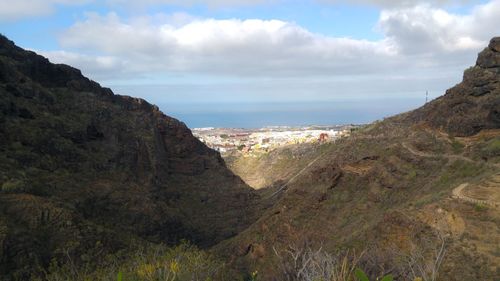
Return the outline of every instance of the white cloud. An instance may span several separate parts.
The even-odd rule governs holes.
[[[53,61],[67,63],[79,68],[93,79],[109,85],[137,85],[125,94],[145,96],[164,96],[166,90],[181,96],[196,92],[210,100],[218,94],[228,97],[237,95],[274,97],[307,95],[318,99],[336,95],[360,95],[368,93],[392,93],[442,91],[460,79],[463,69],[472,64],[478,52],[487,45],[488,40],[498,34],[500,16],[500,0],[493,0],[486,4],[478,5],[467,15],[454,14],[427,4],[423,5],[385,9],[381,12],[377,27],[383,36],[381,40],[372,41],[333,37],[314,33],[294,23],[278,20],[202,19],[185,14],[161,15],[141,17],[125,20],[113,13],[102,15],[91,13],[61,34],[60,42],[65,52],[44,52]],[[151,92],[149,88],[144,88],[142,93],[136,86],[153,83],[184,86]],[[262,89],[254,85],[265,85]]]
[[[87,3],[93,0],[17,0],[13,1],[7,0],[0,0],[0,21],[7,21],[16,20],[28,17],[49,15],[49,14],[53,13],[56,5],[78,5]]]
[[[150,21],[142,19],[124,22],[114,13],[104,16],[89,14],[86,20],[74,25],[62,35],[61,42],[64,47],[82,50],[90,50],[121,58],[129,63],[129,71],[152,71],[187,72],[249,76],[302,76],[363,73],[367,73],[385,66],[377,63],[381,63],[394,55],[394,47],[386,40],[375,42],[345,38],[334,38],[313,33],[293,23],[276,20],[219,20],[211,19],[195,20],[185,25],[177,26],[167,23],[155,25]]]
[[[459,15],[451,14],[442,9],[434,8],[428,5],[420,5],[412,8],[392,9],[382,11],[378,25],[386,37],[393,41],[402,53],[413,54],[421,54],[425,53],[439,55],[444,55],[456,52],[472,50],[477,50],[486,45],[489,39],[499,31],[497,28],[500,24],[500,1],[496,0],[484,5],[478,6],[468,15]]]
[[[95,56],[83,55],[83,54],[65,51],[43,51],[33,50],[43,56],[50,58],[51,63],[62,63],[74,66],[82,66],[86,72],[98,77],[104,78],[115,77],[121,74],[125,74],[123,70],[127,68],[127,63],[121,59],[111,56]]]
[[[226,75],[244,77],[311,77],[315,76],[388,74],[401,75],[413,75],[427,71],[460,70],[471,63],[476,53],[485,46],[500,25],[500,0],[495,0],[486,4],[476,6],[469,15],[457,15],[429,5],[419,5],[415,7],[386,9],[382,11],[377,26],[384,36],[383,40],[371,41],[332,37],[314,33],[294,23],[277,20],[199,19],[183,14],[137,18],[125,21],[112,12],[104,16],[97,14],[87,14],[86,19],[75,24],[63,33],[60,40],[63,47],[79,52],[96,53],[122,63],[126,68],[117,73],[140,73],[145,75],[154,73]],[[85,69],[105,66],[99,64],[86,65],[91,63],[88,55],[79,61],[75,58],[71,62]]]

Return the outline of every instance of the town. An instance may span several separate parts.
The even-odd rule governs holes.
[[[295,144],[308,143],[324,143],[334,141],[339,138],[347,136],[360,125],[334,125],[332,126],[314,126],[300,127],[278,126],[271,126],[258,129],[222,128],[215,128],[211,127],[205,128],[195,128],[192,130],[194,136],[211,148],[218,151],[223,155],[232,153],[236,151],[245,154],[252,154],[272,151],[274,149],[282,146]]]

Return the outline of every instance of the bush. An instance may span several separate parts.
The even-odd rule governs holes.
[[[369,279],[367,275],[359,268],[355,270],[355,275],[358,281],[369,281]],[[380,278],[382,279],[377,278],[376,280],[385,281],[393,281],[393,279],[392,275],[388,274],[390,275],[386,275],[382,277]]]
[[[482,212],[488,210],[488,207],[485,205],[480,203],[476,203],[475,205],[474,203],[474,209],[478,212]]]
[[[458,154],[462,152],[463,152],[464,146],[463,144],[455,140],[453,140],[451,144],[451,145],[453,152],[453,153]]]
[[[69,280],[80,281],[93,280],[98,281],[111,280],[134,281],[194,281],[225,280],[225,268],[224,264],[209,254],[188,243],[183,243],[179,245],[171,248],[160,245],[151,246],[139,249],[125,258],[113,258],[112,261],[96,269],[84,266],[78,268],[69,262],[61,265],[56,262],[52,263],[45,277],[47,281]]]
[[[409,252],[396,247],[381,248],[377,246],[372,246],[357,254],[352,250],[337,250],[333,252],[328,252],[321,247],[317,248],[310,247],[308,243],[303,243],[298,246],[290,246],[280,251],[273,247],[275,254],[278,259],[279,273],[274,280],[293,281],[368,281],[372,280],[385,281],[399,280],[416,281],[433,281],[438,280],[441,265],[446,254],[447,242],[445,235],[437,231],[434,235],[420,240]]]
[[[4,193],[19,193],[24,192],[26,188],[26,184],[24,180],[16,179],[12,179],[3,183],[1,187],[1,191]]]
[[[416,170],[412,170],[408,172],[407,177],[408,180],[412,180],[416,178],[417,176],[417,172]]]
[[[353,251],[341,251],[334,253],[330,253],[321,248],[315,250],[306,244],[299,246],[290,246],[284,250],[280,251],[274,248],[275,255],[278,258],[281,276],[277,280],[298,281],[327,281],[331,280],[346,281],[353,280],[356,267],[362,254],[357,254]]]
[[[492,139],[486,143],[486,146],[482,149],[482,153],[484,156],[491,157],[500,156],[500,139]]]
[[[456,183],[457,181],[461,181],[466,178],[470,178],[475,177],[479,175],[484,172],[485,168],[483,164],[472,163],[461,160],[457,160],[446,167],[446,168],[437,182],[438,186],[446,187]]]

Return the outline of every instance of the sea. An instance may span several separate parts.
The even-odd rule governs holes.
[[[421,98],[389,98],[379,99],[373,98],[371,99],[347,100],[304,102],[269,102],[223,103],[225,102],[203,103],[190,102],[159,104],[160,109],[166,114],[182,121],[190,128],[212,127],[221,128],[260,128],[268,126],[297,126],[351,124],[365,124],[411,110],[415,109],[425,104],[426,100]]]

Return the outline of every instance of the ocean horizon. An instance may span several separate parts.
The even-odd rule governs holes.
[[[177,103],[159,104],[160,109],[166,114],[182,121],[190,128],[214,127],[219,128],[245,128],[249,129],[262,128],[268,126],[298,126],[321,125],[365,124],[411,110],[415,109],[425,104],[425,98],[410,98],[375,99],[367,100],[338,100],[338,101],[265,103],[256,102],[240,103]]]

